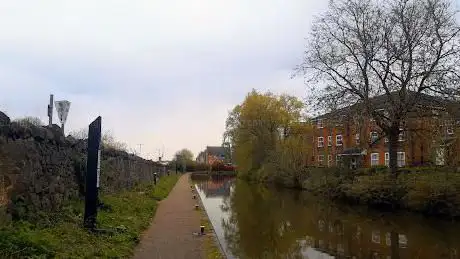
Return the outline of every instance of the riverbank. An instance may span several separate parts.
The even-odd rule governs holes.
[[[211,222],[202,201],[197,189],[195,185],[195,179],[191,177],[189,183],[194,186],[194,194],[196,198],[197,204],[199,206],[198,210],[200,211],[200,225],[204,227],[206,235],[204,237],[202,245],[204,251],[204,255],[206,259],[224,259],[225,257]],[[209,175],[208,177],[206,179],[209,179]],[[206,180],[202,178],[201,180]],[[199,181],[200,179],[196,179]]]
[[[261,174],[254,174],[250,177],[244,177],[245,179],[277,184],[285,187],[302,189],[330,199],[353,204],[364,205],[378,209],[390,211],[405,210],[425,214],[423,215],[448,218],[460,218],[460,174],[439,168],[414,168],[402,171],[397,178],[385,172],[379,172],[375,169],[356,172],[347,172],[336,169],[316,168],[311,168],[295,179],[288,179],[284,181],[276,181],[276,178],[254,177]],[[295,181],[299,185],[292,185]]]
[[[101,195],[101,200],[111,208],[99,211],[97,220],[100,228],[116,230],[112,234],[92,234],[82,228],[84,205],[83,201],[77,201],[69,205],[58,214],[50,215],[41,215],[43,221],[37,224],[25,221],[14,222],[0,230],[0,258],[23,258],[27,257],[42,258],[125,258],[131,256],[134,248],[139,241],[140,233],[149,226],[150,220],[156,211],[159,201],[167,197],[179,177],[176,175],[162,177],[156,185],[151,184],[141,185],[129,190],[111,195]]]

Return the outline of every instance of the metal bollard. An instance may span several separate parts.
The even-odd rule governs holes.
[[[154,173],[154,183],[156,186],[157,182],[157,173]]]
[[[193,195],[193,199],[196,199],[196,195]]]
[[[204,228],[205,228],[202,224],[200,227],[200,234],[203,235],[204,235]]]
[[[197,203],[195,206],[196,211],[197,210],[199,209],[199,205]]]

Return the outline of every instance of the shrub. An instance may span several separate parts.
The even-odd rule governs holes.
[[[389,174],[375,174],[377,175],[365,176],[359,176],[351,183],[345,184],[344,193],[346,197],[354,201],[372,206],[378,206],[382,208],[395,208],[404,206],[404,198],[407,193],[407,187]]]

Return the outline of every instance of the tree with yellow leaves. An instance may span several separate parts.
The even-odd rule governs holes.
[[[303,103],[296,97],[287,95],[276,95],[270,92],[262,93],[252,90],[241,104],[235,106],[227,118],[225,138],[231,142],[234,159],[241,174],[250,178],[255,178],[259,180],[275,180],[282,176],[291,179],[298,179],[297,175],[307,166],[308,157],[307,152],[311,149],[307,148],[311,143],[311,128],[308,122],[302,122],[302,113],[305,107]]]

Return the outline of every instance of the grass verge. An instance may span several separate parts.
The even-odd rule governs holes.
[[[225,258],[222,254],[221,250],[217,242],[213,227],[209,220],[207,215],[203,208],[201,206],[200,211],[201,217],[200,224],[205,227],[206,232],[207,234],[204,238],[204,243],[203,243],[205,254],[207,259],[223,259]]]
[[[53,215],[53,220],[43,224],[33,224],[27,221],[15,222],[11,225],[0,229],[0,258],[129,258],[132,254],[134,247],[139,241],[142,231],[148,227],[157,207],[158,200],[165,199],[177,181],[179,176],[173,175],[161,178],[156,186],[149,184],[138,186],[133,189],[110,195],[102,195],[101,200],[112,208],[108,210],[99,211],[97,220],[99,228],[115,230],[113,234],[91,234],[82,227],[84,209],[84,205],[82,201],[75,202],[66,207],[57,215]]]

